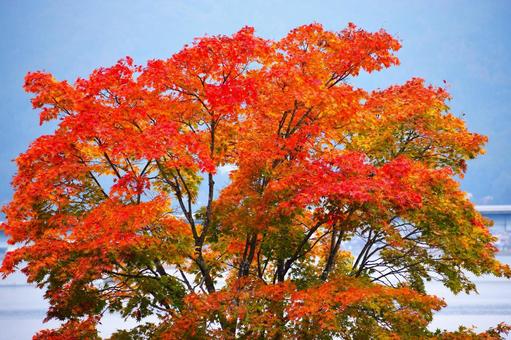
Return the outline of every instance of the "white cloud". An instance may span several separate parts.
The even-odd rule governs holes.
[[[492,202],[490,201],[493,201],[493,196],[489,195],[486,195],[488,196],[484,196],[482,199],[482,203],[484,204],[488,204]]]
[[[232,171],[237,169],[238,168],[236,165],[230,164],[226,164],[228,165],[221,166],[217,169],[219,174],[226,175],[230,173]]]

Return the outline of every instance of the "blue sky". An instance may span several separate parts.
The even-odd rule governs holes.
[[[403,47],[399,54],[402,66],[356,80],[356,84],[369,89],[382,88],[394,83],[401,83],[413,76],[423,77],[432,84],[441,85],[446,79],[453,97],[451,107],[454,113],[464,114],[470,129],[488,135],[490,139],[486,155],[469,163],[469,171],[462,183],[463,188],[472,194],[474,203],[499,204],[511,204],[511,158],[507,155],[511,147],[511,22],[511,2],[506,0],[482,1],[396,1],[297,1],[192,1],[14,1],[2,0],[0,4],[0,157],[0,205],[6,204],[12,193],[9,182],[16,169],[11,160],[26,149],[31,140],[42,134],[50,132],[50,127],[38,125],[37,113],[30,108],[29,96],[22,91],[23,78],[27,71],[45,70],[53,73],[57,78],[72,80],[79,76],[85,76],[96,67],[110,65],[120,58],[129,55],[142,64],[149,59],[168,57],[194,38],[206,34],[231,34],[246,25],[254,26],[258,34],[267,38],[280,38],[293,27],[316,21],[330,29],[337,30],[344,28],[350,21],[367,30],[385,29],[402,41]]]

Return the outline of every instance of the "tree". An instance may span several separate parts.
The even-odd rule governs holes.
[[[468,131],[462,120],[449,112],[446,89],[430,86],[418,77],[383,90],[367,91],[349,84],[348,79],[398,64],[399,42],[383,30],[371,34],[352,25],[339,32],[326,31],[319,23],[296,28],[278,42],[255,37],[253,28],[246,27],[231,36],[204,36],[166,60],[152,60],[140,67],[127,57],[111,67],[97,69],[86,79],[78,78],[72,85],[41,71],[27,74],[24,89],[34,94],[33,107],[40,110],[40,122],[59,121],[54,133],[37,138],[17,160],[18,171],[13,181],[14,196],[4,210],[8,221],[1,227],[18,248],[7,253],[1,269],[5,277],[20,266],[28,281],[43,289],[50,306],[46,317],[64,321],[60,329],[40,331],[35,338],[98,338],[96,327],[105,312],[111,311],[140,320],[154,319],[132,330],[119,330],[112,338],[292,338],[301,339],[389,337],[500,337],[508,328],[504,325],[479,335],[465,328],[453,333],[427,330],[433,312],[444,306],[443,300],[426,294],[424,281],[439,280],[455,292],[476,290],[466,273],[510,276],[510,269],[496,260],[495,238],[488,232],[488,225],[455,181],[466,171],[466,161],[482,153],[486,137]],[[220,191],[215,181],[219,167],[231,166],[230,183]],[[200,186],[208,193],[204,200],[199,200]],[[347,248],[356,240],[362,247]]]

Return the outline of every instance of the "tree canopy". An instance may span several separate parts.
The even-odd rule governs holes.
[[[481,334],[462,328],[456,332],[427,330],[434,312],[445,306],[442,299],[425,294],[425,281],[438,280],[455,293],[476,290],[467,274],[510,276],[510,269],[496,260],[495,240],[486,221],[476,210],[457,180],[466,170],[466,161],[482,154],[486,137],[468,131],[463,120],[450,112],[446,88],[431,86],[418,78],[384,89],[368,91],[350,84],[352,78],[399,64],[400,42],[383,30],[371,34],[351,24],[337,33],[314,24],[297,27],[277,42],[257,37],[249,26],[230,36],[204,36],[165,60],[151,60],[143,67],[127,57],[110,67],[101,67],[74,82],[60,81],[47,72],[27,73],[24,89],[33,94],[32,106],[40,112],[40,122],[58,121],[54,133],[37,138],[16,160],[18,171],[13,180],[14,196],[4,210],[6,221],[1,227],[17,249],[7,252],[0,270],[5,276],[20,268],[28,280],[44,290],[50,305],[46,318],[62,320],[62,327],[38,332],[36,339],[90,339],[98,337],[97,326],[104,314],[113,311],[140,321],[140,327],[116,332],[112,339],[160,338],[164,339],[241,338],[259,339],[400,338],[498,338],[508,329],[504,324]],[[229,184],[222,188],[217,185],[219,169],[231,168]]]

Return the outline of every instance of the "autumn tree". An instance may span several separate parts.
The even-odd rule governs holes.
[[[468,131],[463,121],[449,111],[447,90],[429,85],[417,78],[382,90],[367,91],[350,84],[351,78],[398,64],[399,42],[383,30],[371,34],[352,25],[339,32],[328,31],[317,23],[296,28],[278,42],[257,37],[249,26],[230,36],[205,36],[165,60],[152,60],[142,67],[127,56],[112,67],[95,69],[88,78],[69,83],[42,71],[27,74],[24,89],[33,94],[32,104],[40,113],[40,122],[58,121],[54,133],[37,138],[16,160],[18,171],[13,181],[14,197],[4,209],[6,220],[2,228],[16,248],[6,254],[1,270],[5,276],[20,268],[30,282],[43,289],[50,305],[46,318],[63,320],[60,329],[39,331],[37,339],[90,339],[98,337],[97,326],[105,312],[117,312],[140,321],[140,327],[115,333],[113,339],[161,338],[165,339],[240,338],[260,339],[395,338],[454,338],[477,337],[498,338],[508,329],[503,325],[479,335],[465,328],[452,333],[427,330],[434,312],[445,306],[443,300],[426,294],[425,281],[438,280],[455,293],[476,290],[467,273],[510,276],[510,270],[495,259],[495,239],[489,232],[488,225],[456,182],[466,171],[466,161],[482,154],[486,137]],[[230,182],[222,189],[215,182],[219,168],[231,167]]]

